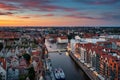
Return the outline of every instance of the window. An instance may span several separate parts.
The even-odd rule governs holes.
[[[114,64],[114,68],[116,68],[116,64]]]
[[[114,60],[111,61],[114,62]]]

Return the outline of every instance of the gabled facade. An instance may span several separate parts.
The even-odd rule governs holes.
[[[79,59],[80,61],[88,66],[88,69],[90,66],[91,70],[92,70],[97,72],[100,78],[100,79],[105,80],[107,79],[112,80],[120,80],[120,51],[112,49],[99,46],[94,44],[88,43],[82,44],[84,43],[77,43],[75,47],[75,54],[79,54],[80,55]]]

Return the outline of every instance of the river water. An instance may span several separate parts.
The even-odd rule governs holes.
[[[48,48],[49,54],[50,60],[51,58],[53,68],[62,68],[65,73],[66,79],[64,80],[90,80],[86,75],[76,63],[75,65],[75,63],[68,54],[67,52],[60,52],[62,53],[54,52],[50,52],[52,51],[58,49],[56,50],[64,48],[66,46],[64,44],[60,45],[58,44],[54,44],[47,42],[46,43]],[[58,46],[60,47],[57,47]]]

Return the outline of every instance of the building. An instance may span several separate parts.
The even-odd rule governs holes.
[[[0,80],[6,80],[6,70],[1,66],[1,62],[0,64]]]
[[[96,43],[84,43],[81,42],[73,44],[76,46],[72,47],[73,49],[70,50],[73,50],[74,49],[74,56],[89,68],[90,68],[90,70],[97,72],[98,75],[101,80],[107,80],[105,79],[114,80],[120,80],[120,51],[115,49],[112,49],[112,47],[108,48],[110,47],[108,46],[109,47],[103,46],[98,45],[98,43],[94,44]],[[100,42],[99,45],[100,43],[103,44],[108,44],[108,42]]]
[[[57,38],[57,43],[68,43],[68,38],[65,36],[61,36]]]
[[[6,71],[6,59],[2,57],[0,57],[0,63],[4,70],[5,69]]]

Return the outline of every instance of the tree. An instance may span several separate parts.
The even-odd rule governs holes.
[[[32,66],[26,70],[28,70],[28,76],[30,80],[35,80],[35,72],[33,66]]]
[[[28,65],[30,63],[31,57],[30,55],[25,53],[24,55],[23,53],[23,56],[27,63]]]
[[[19,80],[25,80],[27,76],[25,75],[19,75]]]
[[[69,35],[68,33],[68,37],[69,43],[71,39],[75,37],[74,36],[71,32]]]
[[[0,80],[2,80],[2,75],[0,73]]]
[[[1,51],[3,47],[3,43],[0,43],[0,51]]]

